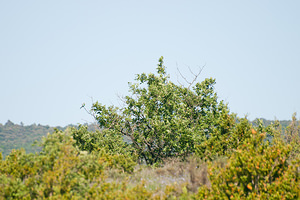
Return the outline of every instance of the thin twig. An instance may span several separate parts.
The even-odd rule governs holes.
[[[188,67],[188,68],[190,72],[194,77],[194,78],[191,82],[187,80],[187,79],[180,71],[178,67],[179,66],[177,66],[177,70],[179,73],[181,77],[181,79],[182,77],[189,86],[188,85],[188,90],[194,83],[197,79],[201,73],[205,65],[201,68],[200,66],[200,69],[198,73],[196,74],[191,70],[189,66]],[[182,86],[184,85],[180,83],[178,79],[177,82]],[[176,62],[176,66],[177,64]]]

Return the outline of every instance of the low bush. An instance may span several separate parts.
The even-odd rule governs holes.
[[[211,187],[201,187],[196,197],[202,199],[299,199],[300,191],[299,160],[295,160],[289,161],[292,149],[290,145],[285,143],[279,138],[274,138],[271,144],[266,139],[266,133],[258,132],[252,128],[252,131],[251,137],[245,140],[228,159],[228,161],[225,166],[220,166],[218,162],[211,162],[209,172],[211,183]]]

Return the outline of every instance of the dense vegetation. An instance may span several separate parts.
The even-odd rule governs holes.
[[[90,131],[84,126],[69,128],[63,131],[57,129],[42,139],[40,152],[33,154],[26,154],[24,149],[13,150],[4,160],[0,159],[0,197],[4,199],[14,198],[19,199],[41,199],[45,198],[56,199],[268,199],[300,199],[300,193],[300,124],[294,115],[290,124],[284,129],[277,120],[266,126],[260,119],[254,125],[244,118],[239,118],[230,112],[226,104],[218,99],[214,88],[215,80],[211,78],[206,79],[202,82],[185,86],[172,83],[163,65],[163,59],[160,58],[156,74],[137,74],[136,83],[130,84],[130,91],[132,95],[124,97],[124,107],[120,108],[112,106],[108,107],[97,102],[91,107],[91,112],[99,124],[101,130]],[[124,142],[125,136],[131,142]]]

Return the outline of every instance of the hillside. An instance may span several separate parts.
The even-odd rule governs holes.
[[[274,120],[269,120],[262,118],[257,118],[251,122],[253,123],[251,124],[255,125],[257,120],[258,119],[262,120],[263,124],[266,126],[268,126],[275,122]],[[282,131],[283,129],[284,131],[291,122],[291,120],[280,120],[279,122],[282,127]]]
[[[23,148],[25,149],[27,153],[33,153],[39,151],[40,149],[41,148],[36,145],[32,144],[36,141],[40,142],[42,137],[47,135],[47,133],[53,133],[55,127],[56,128],[60,130],[64,130],[68,127],[71,126],[73,127],[77,125],[70,125],[63,127],[58,126],[54,127],[51,127],[47,125],[34,124],[26,126],[21,123],[22,124],[15,124],[9,120],[4,124],[4,125],[0,123],[0,153],[1,151],[4,158],[10,153],[12,149],[18,149]],[[89,125],[89,130],[95,130],[95,127],[93,125]]]

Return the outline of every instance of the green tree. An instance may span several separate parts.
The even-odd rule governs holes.
[[[223,135],[231,125],[220,123],[225,118],[230,118],[228,108],[222,101],[218,102],[216,93],[214,89],[215,80],[211,78],[207,78],[203,82],[194,84],[193,88],[175,85],[170,79],[163,64],[163,57],[160,57],[157,69],[157,75],[151,73],[147,75],[144,73],[137,75],[136,79],[137,83],[129,83],[131,96],[125,96],[125,107],[121,108],[111,106],[107,107],[97,102],[93,104],[92,109],[96,119],[102,127],[114,131],[115,134],[124,135],[130,138],[139,158],[148,164],[152,164],[160,161],[165,158],[178,156],[184,158],[191,153],[195,152],[195,148],[204,141],[208,139],[213,131],[217,128]],[[233,120],[225,120],[230,124]]]

